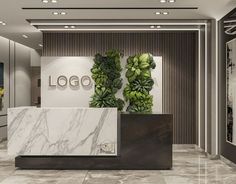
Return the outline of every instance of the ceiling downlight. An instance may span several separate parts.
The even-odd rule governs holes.
[[[164,0],[160,0],[160,3],[166,3],[168,1]]]
[[[54,12],[51,14],[55,15],[59,15],[59,13],[58,12]]]
[[[160,3],[175,3],[177,1],[175,0],[160,0]]]
[[[67,14],[67,13],[63,11],[61,12],[52,12],[53,15],[63,15],[63,16]]]
[[[23,34],[22,37],[26,39],[30,38],[26,35],[24,34]]]
[[[6,22],[2,21],[0,21],[0,24],[4,26],[6,25]]]
[[[168,15],[170,13],[165,11],[166,12],[158,12],[160,11],[154,13],[157,15]]]
[[[55,0],[42,0],[42,2],[46,4],[51,3],[57,3],[59,1]]]

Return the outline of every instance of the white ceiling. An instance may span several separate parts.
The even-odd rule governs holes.
[[[160,3],[160,0],[58,0],[58,3],[54,4],[50,3],[45,4],[40,0],[0,0],[0,20],[6,22],[7,26],[0,26],[0,35],[33,48],[39,49],[40,48],[38,44],[42,42],[42,33],[26,21],[28,19],[35,19],[33,20],[42,19],[156,19],[154,20],[163,19],[219,19],[236,7],[236,0],[176,0],[176,3]],[[198,10],[167,10],[163,9],[157,11],[168,11],[170,15],[155,15],[156,10],[142,10],[138,9],[134,10],[100,10],[62,10],[23,10],[23,8],[31,7],[37,8],[56,7],[64,8],[67,7],[118,7],[160,7],[198,7]],[[60,15],[56,16],[51,13],[54,11],[63,11],[67,12],[67,15]],[[27,40],[21,36],[24,34],[30,37]]]

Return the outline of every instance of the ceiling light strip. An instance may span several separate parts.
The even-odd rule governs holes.
[[[224,21],[224,23],[232,23],[236,22],[236,20],[228,20]]]
[[[134,26],[143,25],[174,25],[190,25],[195,26],[203,25],[207,24],[202,22],[200,23],[164,23],[152,22],[136,23],[82,23],[70,22],[72,23],[64,22],[58,23],[42,22],[31,22],[31,25],[37,25],[35,26],[46,25],[63,25],[61,26],[68,25],[85,26],[129,26],[136,25]]]
[[[68,30],[75,31],[156,31],[154,30],[161,31],[170,31],[168,30],[175,31],[197,31],[200,29],[198,28],[182,28],[184,29],[178,28],[179,29],[173,28],[159,28],[149,29],[151,28],[147,29],[120,29],[114,28],[116,29],[102,29],[104,28],[98,29],[81,29],[75,28],[71,29],[71,28],[66,29],[60,28],[59,29],[57,28],[53,29],[55,28],[39,28],[39,30],[44,31],[70,31]]]
[[[208,55],[207,57],[208,50],[207,31],[208,33],[207,29],[208,31],[207,25],[205,25],[205,152],[208,153]]]
[[[205,110],[205,118],[204,116],[205,122],[204,121],[205,127],[205,131],[203,132],[201,132],[200,126],[201,120],[197,123],[199,123],[199,132],[198,136],[205,134],[204,140],[205,144],[205,151],[208,152],[208,145],[207,147],[208,139],[208,135],[207,128],[208,122],[207,109],[208,105],[207,100],[208,100],[207,95],[208,92],[207,87],[207,78],[208,80],[207,71],[207,59],[208,61],[207,50],[208,45],[207,36],[207,31],[208,31],[206,22],[183,23],[160,23],[154,22],[156,23],[152,23],[148,22],[150,23],[107,23],[96,23],[98,24],[92,23],[73,23],[73,25],[118,25],[144,25],[169,25],[198,25],[196,26],[204,25],[205,33],[205,54],[204,52],[205,58],[205,62],[204,60],[205,66],[205,92],[204,90],[205,96],[205,104],[204,102]],[[154,31],[176,31],[180,30],[181,31],[185,30],[187,31],[191,30],[193,31],[197,31],[201,30],[199,28],[185,29],[179,29],[174,28],[170,29],[119,29],[121,30],[115,29],[83,29],[85,30],[77,29],[71,29],[71,30],[75,31],[103,31],[101,30],[108,31]],[[66,31],[70,30],[70,29],[66,30],[64,29],[40,29],[38,30],[47,31]],[[199,141],[201,140],[199,136]],[[64,25],[66,24],[68,23],[64,23]],[[201,147],[200,143],[199,144]]]
[[[219,114],[218,116],[219,112],[219,57],[218,52],[219,42],[218,38],[219,40],[219,33],[218,28],[219,30],[218,23],[216,20],[216,44],[215,42],[216,46],[216,54],[215,52],[216,56],[215,55],[216,59],[216,131],[215,129],[216,133],[215,135],[216,143],[215,142],[216,147],[215,154],[218,155],[219,155]]]
[[[151,9],[149,10],[159,9],[168,10],[166,9],[173,10],[196,10],[199,8],[197,7],[24,7],[21,9],[26,10],[53,10],[57,9],[72,10],[137,10],[146,10]]]
[[[202,97],[201,92],[201,69],[200,71],[201,67],[201,32],[199,29],[198,34],[198,145],[201,149],[201,101]]]

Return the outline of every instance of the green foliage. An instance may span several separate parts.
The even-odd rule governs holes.
[[[92,98],[92,102],[91,100],[90,105],[92,107],[117,107],[122,109],[123,107],[124,102],[120,99],[116,99],[115,95],[116,94],[112,93],[111,89],[103,87],[97,87],[95,91],[95,93]]]
[[[124,104],[123,100],[119,99],[116,98],[115,95],[119,89],[121,89],[123,82],[121,78],[121,73],[122,69],[121,67],[120,60],[123,56],[119,51],[115,50],[110,50],[105,53],[105,57],[99,53],[95,55],[93,68],[91,69],[92,75],[92,77],[95,82],[95,93],[92,97],[92,99],[90,102],[90,107],[116,107],[119,109],[117,110],[122,110],[124,106]]]
[[[126,76],[129,82],[133,82],[135,79],[139,78],[144,79],[151,78],[151,74],[150,69],[154,69],[156,66],[155,61],[154,63],[153,57],[151,54],[147,53],[143,54],[129,57],[127,60],[127,62],[126,68],[127,68]]]
[[[154,84],[153,78],[152,80],[151,75],[151,69],[155,69],[156,65],[151,54],[148,53],[144,53],[144,54],[132,56],[127,59],[127,63],[126,66],[127,70],[126,72],[126,76],[129,82],[126,86],[123,92],[123,93],[125,100],[129,102],[129,107],[128,105],[127,111],[132,112],[150,112],[152,111],[153,101],[153,97],[149,94]]]

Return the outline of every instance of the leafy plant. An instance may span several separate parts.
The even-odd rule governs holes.
[[[126,67],[127,69],[126,76],[129,82],[133,82],[136,78],[140,78],[144,79],[146,78],[150,78],[151,76],[150,68],[154,69],[156,66],[154,61],[152,55],[148,53],[144,53],[144,54],[133,56],[132,56],[127,59],[127,63]]]
[[[90,102],[90,107],[116,107],[119,109],[117,110],[122,110],[124,106],[124,101],[115,97],[115,95],[119,89],[121,89],[123,82],[121,78],[121,73],[122,69],[121,67],[120,60],[123,56],[119,51],[115,50],[110,50],[105,53],[105,57],[99,53],[95,55],[93,68],[91,69],[92,75],[92,77],[95,82],[95,93],[92,97],[92,99]]]
[[[154,69],[156,66],[155,61],[154,63],[153,56],[149,53],[145,53],[143,54],[137,55],[129,57],[127,60],[126,68],[127,68],[126,74],[129,84],[127,84],[123,92],[123,95],[126,101],[129,102],[129,107],[128,105],[127,111],[132,112],[150,112],[152,111],[153,101],[153,97],[149,94],[154,84],[153,78],[152,80],[151,75],[151,69]]]

